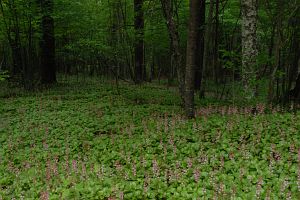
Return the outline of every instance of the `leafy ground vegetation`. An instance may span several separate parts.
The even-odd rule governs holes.
[[[226,105],[199,105],[196,120],[186,120],[180,107],[180,100],[175,89],[166,89],[155,84],[140,86],[121,84],[118,90],[112,83],[88,82],[84,84],[65,84],[37,93],[2,91],[0,97],[0,199],[170,199],[300,199],[300,112],[284,112],[277,108],[270,108],[259,104],[254,114],[251,108]]]

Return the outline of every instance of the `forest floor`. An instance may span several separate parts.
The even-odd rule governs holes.
[[[176,90],[170,89],[154,84],[148,84],[141,87],[123,84],[117,89],[115,85],[101,82],[88,82],[84,84],[77,83],[61,84],[38,93],[17,92],[9,95],[9,90],[2,90],[0,96],[0,199],[153,199],[300,199],[300,112],[281,112],[280,109],[269,109],[260,104],[254,116],[250,108],[240,108],[228,105],[211,105],[207,102],[199,103],[196,120],[185,120]]]

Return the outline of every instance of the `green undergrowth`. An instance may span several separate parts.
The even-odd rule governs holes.
[[[117,88],[115,84],[105,82],[92,82],[84,84],[59,84],[50,89],[30,93],[18,91],[11,95],[0,93],[0,199],[162,199],[289,199],[300,199],[300,193],[300,151],[300,113],[282,113],[275,111],[271,114],[254,115],[245,113],[225,115],[217,114],[202,114],[194,120],[186,120],[183,116],[176,88],[167,88],[154,84],[147,84],[143,86],[134,86],[124,83]]]

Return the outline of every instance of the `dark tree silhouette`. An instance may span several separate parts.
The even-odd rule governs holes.
[[[140,84],[144,80],[146,75],[144,57],[144,21],[143,4],[143,0],[134,0],[134,12],[135,18],[134,16],[135,22],[136,39],[135,44],[135,82],[136,84]]]
[[[40,47],[41,45],[41,83],[44,84],[51,84],[56,82],[56,76],[55,55],[55,46],[54,25],[54,20],[52,16],[53,12],[53,0],[41,0],[40,2],[42,13],[41,30],[42,28],[42,37]]]
[[[201,22],[201,5],[203,5],[203,0],[190,0],[190,9],[189,28],[188,32],[187,53],[186,62],[185,85],[186,91],[185,101],[185,105],[186,113],[187,117],[192,118],[193,118],[195,114],[194,105],[195,80],[195,72],[196,68],[199,63],[197,60],[199,58],[198,53],[199,47],[200,33],[199,35],[200,29],[199,29]]]

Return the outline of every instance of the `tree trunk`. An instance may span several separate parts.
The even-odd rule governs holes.
[[[296,81],[296,84],[293,90],[291,90],[290,95],[291,93],[292,98],[297,99],[295,100],[300,101],[300,75],[299,73]]]
[[[173,0],[162,0],[159,2],[161,2],[164,18],[166,19],[167,27],[170,39],[171,44],[172,58],[174,66],[174,67],[177,71],[177,76],[179,84],[179,92],[182,100],[184,103],[184,98],[185,94],[184,89],[185,91],[184,85],[185,73],[184,68],[181,62],[182,62],[182,56],[180,52],[180,43],[178,26],[175,20],[174,19],[175,12],[172,5],[173,4]]]
[[[200,96],[202,96],[203,99],[205,95],[205,86],[204,82],[205,82],[204,76],[207,75],[213,64],[213,62],[212,60],[214,59],[212,55],[213,55],[213,36],[212,38],[213,32],[213,22],[214,4],[214,0],[210,0],[210,3],[208,17],[207,22],[205,27],[204,40],[204,46],[203,61],[202,78],[201,76],[202,83],[202,87],[200,93],[201,93]]]
[[[215,83],[218,84],[219,82],[219,58],[218,60],[219,56],[219,13],[220,7],[219,9],[220,4],[219,0],[216,0],[215,3],[215,18],[214,31],[213,56],[213,63],[214,73]]]
[[[255,85],[256,75],[256,61],[258,52],[257,47],[257,38],[256,34],[257,28],[257,0],[242,0],[242,77],[245,95],[246,99],[252,99],[256,93],[255,89],[256,89]]]
[[[135,30],[136,39],[135,48],[135,83],[138,84],[142,83],[144,78],[143,79],[143,74],[147,74],[143,71],[145,70],[144,53],[144,21],[143,4],[143,0],[134,0],[134,10]]]
[[[199,33],[200,31],[199,26],[200,28],[201,16],[201,4],[202,6],[204,0],[190,0],[190,12],[189,25],[188,34],[186,62],[185,85],[186,90],[185,91],[185,108],[187,117],[192,118],[195,116],[194,102],[195,80],[195,70],[197,66],[198,62],[197,62],[199,46],[200,35]]]
[[[201,15],[199,29],[199,37],[198,41],[199,43],[198,48],[200,49],[196,51],[200,52],[198,54],[197,64],[195,72],[195,90],[201,91],[201,87],[203,68],[204,49],[205,25],[205,11],[206,7],[205,5],[205,1],[201,1],[200,11],[199,11]]]
[[[21,75],[22,77],[23,63],[21,48],[21,43],[19,25],[19,20],[15,2],[11,1],[10,0],[7,4],[9,9],[12,15],[12,19],[6,19],[6,13],[5,15],[3,4],[1,0],[0,2],[0,6],[3,18],[4,25],[6,30],[8,40],[11,48],[12,56],[12,61],[11,76],[16,76]]]
[[[41,22],[42,28],[41,53],[41,83],[44,84],[52,84],[56,82],[56,76],[55,55],[55,46],[54,25],[54,20],[52,16],[53,12],[53,0],[41,0],[42,20]]]
[[[294,31],[295,36],[294,34],[293,48],[294,54],[292,60],[292,67],[293,69],[290,75],[290,81],[289,88],[290,88],[294,79],[295,74],[298,74],[296,82],[294,89],[290,91],[290,96],[294,99],[296,99],[299,103],[300,101],[300,74],[299,70],[300,56],[299,52],[300,48],[300,44],[299,37],[297,37],[299,33],[299,28],[300,27],[294,26],[297,27]]]
[[[275,65],[271,74],[269,82],[268,98],[268,102],[271,103],[273,101],[274,97],[274,87],[275,83],[276,75],[277,72],[280,67],[281,63],[281,54],[283,37],[282,26],[283,4],[283,0],[278,0],[277,3],[277,11],[276,9],[277,17],[275,18],[276,22],[276,26],[274,50],[275,54]],[[279,95],[278,93],[277,96]]]
[[[298,71],[298,67],[300,56],[299,51],[300,53],[300,47],[299,32],[300,28],[295,28],[295,30],[293,32],[293,39],[292,39],[290,55],[291,57],[289,58],[290,60],[289,80],[288,81],[288,90],[290,90],[292,86],[292,84],[295,80],[297,77]],[[296,25],[295,27],[297,27]]]

